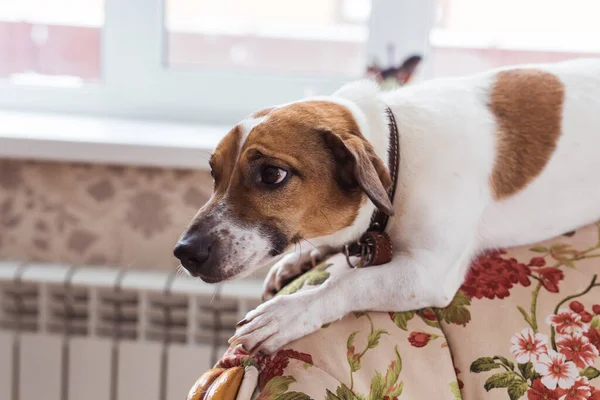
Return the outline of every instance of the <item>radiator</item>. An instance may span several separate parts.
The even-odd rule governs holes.
[[[260,302],[261,282],[255,280],[209,285],[174,274],[127,270],[16,263],[0,263],[0,400],[161,400],[184,399],[190,387],[201,373],[212,366],[227,348],[227,339],[233,334],[235,323]]]

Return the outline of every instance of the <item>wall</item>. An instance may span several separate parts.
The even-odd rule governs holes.
[[[93,265],[109,265],[153,269],[173,269],[179,264],[172,254],[173,246],[195,213],[209,199],[212,188],[212,179],[207,171],[146,168],[11,160],[0,160],[0,259],[22,260]]]

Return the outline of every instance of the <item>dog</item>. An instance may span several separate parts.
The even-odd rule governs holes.
[[[234,127],[221,141],[210,160],[215,189],[208,203],[200,209],[173,251],[189,274],[212,284],[245,275],[274,260],[264,288],[271,295],[289,278],[302,272],[304,267],[356,240],[368,229],[373,212],[378,209],[391,217],[386,229],[395,250],[388,264],[356,269],[332,277],[318,288],[273,298],[247,314],[229,343],[267,354],[353,311],[403,311],[448,305],[461,285],[474,256],[487,249],[523,245],[547,239],[600,219],[600,185],[596,174],[600,169],[600,60],[593,59],[502,68],[468,77],[433,80],[383,93],[370,81],[349,83],[331,96],[311,98],[258,111]],[[391,108],[399,134],[399,159],[397,187],[393,204],[386,192],[392,183],[388,166],[390,129],[386,109]],[[293,247],[304,242],[300,252]]]

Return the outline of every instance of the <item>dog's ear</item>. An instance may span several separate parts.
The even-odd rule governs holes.
[[[394,210],[392,204],[386,191],[392,184],[389,172],[370,144],[361,137],[354,135],[349,135],[343,138],[339,135],[328,130],[324,130],[324,139],[326,144],[331,150],[336,162],[338,178],[343,186],[351,187],[357,185],[363,190],[379,210],[390,216],[394,216]]]
[[[422,57],[418,55],[414,55],[407,58],[400,67],[397,74],[397,79],[402,85],[406,84],[410,81],[422,59]]]

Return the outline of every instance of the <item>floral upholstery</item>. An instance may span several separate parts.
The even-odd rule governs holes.
[[[409,399],[525,399],[600,400],[600,295],[596,275],[600,267],[600,225],[591,225],[579,230],[536,245],[490,252],[479,257],[473,264],[465,282],[448,308],[394,313],[353,313],[293,343],[273,355],[249,357],[240,349],[230,349],[220,362],[225,367],[243,363],[247,370],[260,371],[256,385],[248,385],[238,395],[238,399],[250,398],[251,392],[260,399]],[[347,266],[342,255],[336,255],[284,288],[281,295],[312,288]]]

